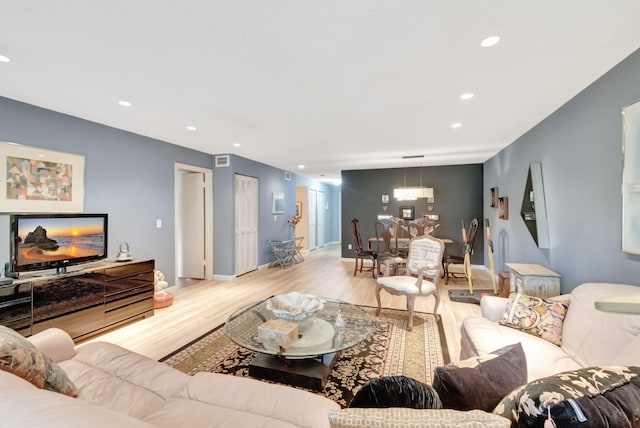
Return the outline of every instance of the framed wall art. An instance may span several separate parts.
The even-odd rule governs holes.
[[[406,206],[404,207],[400,207],[400,217],[404,220],[412,220],[415,218],[415,214],[414,207],[412,206],[410,207]]]
[[[7,213],[14,212],[82,212],[84,199],[84,171],[85,157],[81,155],[65,153],[5,142],[0,142],[0,174],[5,180],[5,187],[0,193],[0,212]]]
[[[285,210],[285,194],[282,192],[274,192],[273,194],[272,205],[272,214],[284,214]]]
[[[494,208],[498,208],[499,200],[498,202],[499,196],[499,191],[498,187],[494,187],[490,189],[490,207]]]

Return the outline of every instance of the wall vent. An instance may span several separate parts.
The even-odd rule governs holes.
[[[288,171],[284,171],[284,179],[287,181],[291,181],[292,176],[291,172]]]
[[[228,155],[223,155],[221,156],[215,156],[215,167],[226,167],[230,166],[230,156]]]

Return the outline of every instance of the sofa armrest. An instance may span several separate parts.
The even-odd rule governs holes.
[[[500,321],[502,315],[505,309],[508,299],[503,297],[495,296],[484,296],[480,302],[481,312],[483,317],[495,322]]]
[[[76,354],[75,349],[75,345],[71,337],[64,331],[58,328],[50,328],[27,338],[32,344],[56,363],[72,359]]]

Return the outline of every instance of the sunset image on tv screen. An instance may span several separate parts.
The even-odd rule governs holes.
[[[18,265],[34,264],[62,260],[104,255],[105,232],[102,218],[96,217],[75,217],[73,218],[54,218],[20,219],[18,225]]]

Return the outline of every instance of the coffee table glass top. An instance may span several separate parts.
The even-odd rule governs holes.
[[[293,358],[307,358],[336,352],[349,348],[366,339],[373,330],[373,321],[370,315],[359,307],[345,302],[331,299],[323,298],[325,307],[306,318],[298,321],[288,321],[298,325],[298,340],[294,342],[285,349],[266,342],[262,342],[258,337],[258,327],[268,320],[276,318],[271,311],[266,308],[267,299],[239,309],[232,313],[227,320],[225,326],[225,332],[234,342],[241,346],[261,353]]]

